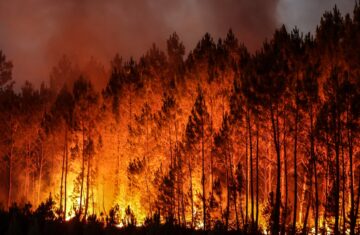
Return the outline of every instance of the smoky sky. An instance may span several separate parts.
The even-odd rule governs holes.
[[[344,15],[348,13],[351,13],[355,5],[355,0],[281,0],[278,5],[277,12],[278,18],[278,22],[283,23],[289,28],[298,27],[301,31],[306,32],[310,32],[314,33],[316,26],[320,21],[321,17],[325,11],[331,11],[335,5],[339,8],[340,12]]]
[[[20,85],[27,79],[37,85],[42,81],[47,80],[51,67],[55,65],[60,58],[64,54],[76,59],[80,64],[85,62],[92,56],[98,59],[105,65],[109,64],[112,57],[117,53],[126,58],[132,56],[137,58],[146,52],[153,42],[161,48],[165,50],[166,40],[172,32],[177,32],[184,43],[187,51],[191,50],[206,32],[210,33],[216,41],[219,37],[225,37],[227,31],[232,28],[239,40],[252,50],[258,48],[264,39],[270,37],[275,28],[284,23],[292,27],[294,25],[310,30],[317,24],[323,11],[332,7],[337,1],[317,0],[169,0],[14,0],[0,0],[0,48],[14,64],[13,78]],[[346,5],[345,10],[353,6],[353,0],[338,0],[341,6]]]

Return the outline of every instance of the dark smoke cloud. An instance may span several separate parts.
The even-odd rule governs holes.
[[[139,57],[150,47],[153,42],[163,48],[166,40],[171,33],[176,31],[184,42],[188,52],[206,32],[210,32],[215,38],[224,37],[229,28],[233,29],[236,34],[249,48],[254,49],[262,42],[265,37],[269,37],[276,26],[276,8],[278,0],[156,0],[60,0],[0,0],[0,47],[14,63],[14,78],[20,85],[26,80],[30,80],[36,84],[47,79],[51,67],[57,63],[62,54],[66,54],[76,58],[82,63],[92,55],[107,65],[116,52],[127,58],[131,56]]]

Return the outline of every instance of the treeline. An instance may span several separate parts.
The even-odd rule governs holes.
[[[169,223],[161,224],[159,214],[155,213],[152,218],[147,218],[141,227],[137,227],[135,223],[136,219],[130,210],[126,210],[123,218],[119,218],[116,208],[112,209],[106,217],[104,214],[98,216],[94,215],[89,216],[86,220],[79,220],[78,216],[64,222],[57,213],[58,211],[52,198],[50,196],[45,202],[40,204],[38,208],[34,210],[30,204],[26,204],[20,207],[14,203],[7,211],[0,210],[0,234],[12,235],[31,234],[35,235],[40,234],[62,235],[64,234],[71,235],[75,234],[92,235],[98,235],[102,234],[107,235],[128,235],[149,234],[147,235],[166,234],[182,235],[191,234],[203,234],[203,231],[195,231],[188,228],[182,227]],[[212,233],[213,235],[222,234],[235,234],[235,231],[225,231],[220,228],[215,228]],[[118,225],[120,219],[122,227]]]
[[[1,52],[0,57],[0,115],[1,197],[5,210],[15,202],[24,205],[29,202],[37,206],[51,193],[54,199],[57,212],[56,218],[62,221],[73,217],[84,220],[118,211],[131,211],[139,224],[157,215],[159,222],[184,228],[209,230],[216,229],[249,232],[269,231],[273,234],[298,233],[344,233],[357,234],[360,230],[358,223],[360,198],[359,137],[360,98],[360,7],[356,4],[352,15],[342,16],[336,7],[323,15],[314,35],[300,33],[298,29],[288,30],[283,26],[254,53],[250,53],[237,39],[232,31],[217,42],[207,33],[185,59],[185,48],[177,34],[173,33],[167,41],[165,53],[154,45],[138,60],[124,60],[117,54],[111,62],[111,71],[107,73],[101,65],[93,63],[90,69],[81,68],[64,56],[51,73],[49,87],[43,85],[37,90],[28,82],[23,85],[20,92],[14,91],[11,73],[12,65]],[[108,79],[102,88],[100,78],[107,74]]]

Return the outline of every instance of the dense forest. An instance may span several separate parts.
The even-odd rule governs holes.
[[[154,44],[140,59],[124,59],[118,54],[112,59],[109,72],[93,57],[87,66],[81,66],[64,55],[50,73],[49,80],[36,89],[29,81],[16,90],[12,76],[13,63],[1,52],[0,57],[0,200],[0,234],[72,233],[83,234],[114,234],[128,231],[158,234],[176,230],[178,234],[197,233],[202,230],[235,233],[298,234],[359,234],[360,174],[359,124],[360,120],[360,6],[356,4],[352,15],[342,16],[336,7],[323,15],[314,35],[301,33],[298,29],[289,30],[283,25],[255,52],[249,52],[230,29],[226,36],[216,41],[207,32],[194,49],[186,53],[183,43],[175,32],[166,41],[165,52]]]

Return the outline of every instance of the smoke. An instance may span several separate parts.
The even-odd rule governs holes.
[[[291,29],[296,26],[302,31],[306,33],[308,32],[315,33],[316,25],[319,24],[321,18],[325,11],[331,11],[336,4],[343,16],[348,13],[351,13],[355,4],[355,0],[301,0],[303,1],[295,0],[280,0],[278,6],[277,12],[279,22],[285,23],[286,26]]]
[[[47,80],[50,69],[65,54],[77,59],[80,65],[93,56],[106,65],[117,52],[125,58],[132,56],[136,58],[145,53],[152,43],[156,43],[160,48],[164,48],[166,39],[175,31],[179,34],[186,47],[187,51],[191,50],[206,32],[210,33],[216,41],[218,37],[224,37],[229,28],[233,30],[240,40],[252,50],[258,47],[265,38],[270,36],[277,24],[276,15],[278,0],[220,0],[160,0],[156,1],[148,0],[105,0],[101,1],[95,0],[30,0],[26,1],[18,0],[2,0],[0,4],[0,48],[14,64],[14,80],[21,85],[25,80],[29,80],[37,85],[42,81]]]

